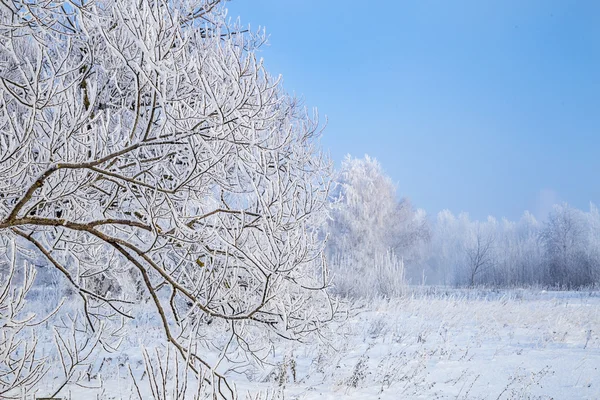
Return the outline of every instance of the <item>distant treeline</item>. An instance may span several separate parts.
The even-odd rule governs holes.
[[[395,295],[401,291],[402,282],[464,286],[520,287],[535,286],[570,289],[599,285],[600,279],[600,214],[597,207],[592,204],[589,211],[583,211],[564,204],[555,205],[543,223],[526,211],[519,221],[500,220],[490,217],[484,221],[471,220],[466,212],[455,216],[447,210],[430,219],[423,210],[414,209],[408,199],[397,200],[395,186],[377,161],[367,156],[363,159],[346,158],[337,174],[331,198],[332,206],[331,217],[325,230],[328,236],[327,254],[334,277],[334,289],[345,296]]]
[[[586,212],[562,204],[555,205],[544,222],[539,222],[527,211],[519,221],[497,220],[490,217],[485,221],[471,221],[466,213],[455,216],[447,211],[440,212],[431,226],[431,241],[426,243],[423,258],[415,261],[411,271],[415,273],[420,270],[428,277],[430,282],[457,285],[487,285],[509,287],[535,285],[569,289],[596,285],[600,280],[600,214],[594,205]]]

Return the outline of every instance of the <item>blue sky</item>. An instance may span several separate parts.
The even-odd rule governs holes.
[[[468,211],[474,219],[491,215],[516,219],[526,210],[543,217],[553,202],[565,202],[587,210],[590,201],[600,204],[600,1],[504,0],[500,1],[384,0],[370,2],[347,0],[235,0],[227,4],[231,15],[254,27],[265,26],[270,37],[269,44],[260,51],[271,74],[283,74],[285,89],[302,97],[308,107],[318,107],[320,115],[329,117],[322,143],[338,166],[345,154],[361,157],[366,153],[378,159],[397,185],[399,195],[411,198],[414,204],[432,214],[447,208],[453,212]]]

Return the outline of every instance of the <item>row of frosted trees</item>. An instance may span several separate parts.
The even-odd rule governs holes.
[[[597,285],[600,280],[600,213],[593,204],[588,212],[573,208],[566,204],[556,205],[543,221],[538,220],[527,211],[518,221],[500,220],[491,217],[483,221],[471,220],[467,213],[455,215],[445,209],[432,219],[422,210],[415,209],[407,198],[398,199],[395,186],[376,160],[367,156],[362,159],[347,157],[336,175],[336,183],[331,195],[331,216],[327,226],[327,254],[334,276],[335,290],[344,296],[398,295],[404,290],[404,282],[461,286],[523,287],[536,286],[559,288],[577,288]]]
[[[587,212],[562,204],[555,206],[542,223],[526,211],[519,221],[499,220],[490,217],[485,221],[472,221],[467,214],[454,215],[448,211],[440,212],[432,226],[432,240],[426,246],[427,255],[414,268],[429,277],[431,283],[462,285],[484,285],[510,287],[535,285],[562,288],[572,288],[592,286],[600,282],[600,212],[593,204]]]

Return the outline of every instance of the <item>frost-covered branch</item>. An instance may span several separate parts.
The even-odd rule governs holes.
[[[170,2],[109,0],[82,2],[27,2],[14,0],[0,4],[0,131],[0,233],[60,272],[68,286],[79,295],[90,332],[98,332],[103,320],[136,316],[131,301],[150,300],[163,326],[165,336],[192,368],[203,368],[222,378],[195,350],[193,327],[210,318],[224,322],[213,325],[216,336],[233,333],[239,343],[245,343],[248,329],[259,329],[295,339],[314,331],[331,318],[336,305],[324,309],[314,304],[332,304],[325,289],[329,284],[317,227],[323,222],[328,193],[330,165],[317,149],[318,122],[281,89],[280,81],[271,77],[253,51],[265,38],[264,33],[253,33],[226,21],[226,10],[215,0]]]

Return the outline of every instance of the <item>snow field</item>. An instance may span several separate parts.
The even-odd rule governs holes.
[[[260,365],[256,362],[222,363],[220,368],[236,386],[240,398],[261,399],[594,399],[600,398],[600,294],[592,292],[569,292],[517,291],[492,292],[441,290],[429,294],[417,291],[405,298],[389,300],[373,300],[355,303],[348,318],[327,328],[323,338],[313,338],[304,344],[276,339],[266,347],[267,363]],[[87,368],[91,372],[87,386],[100,389],[86,389],[77,385],[68,385],[60,395],[67,398],[135,399],[129,368],[137,379],[143,398],[153,398],[140,345],[145,347],[158,372],[158,359],[167,355],[164,350],[154,350],[161,338],[160,326],[151,318],[142,318],[131,325],[118,353],[97,355]],[[51,371],[43,383],[48,388],[61,378],[61,371]],[[219,353],[209,344],[206,351],[216,360]],[[225,338],[221,337],[213,340],[216,345]],[[265,339],[257,335],[257,342]],[[41,386],[39,393],[46,393]]]

